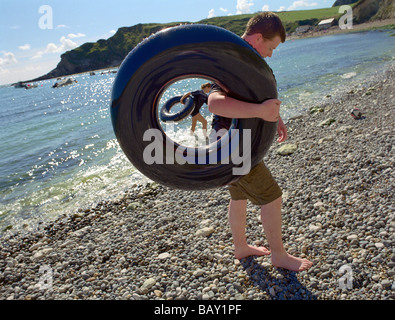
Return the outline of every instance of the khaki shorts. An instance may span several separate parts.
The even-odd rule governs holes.
[[[282,192],[276,181],[275,181],[270,172],[263,162],[261,162],[253,168],[250,172],[237,181],[229,185],[229,190],[232,200],[250,200],[253,204],[258,205],[264,205],[269,203],[273,201],[282,196]]]

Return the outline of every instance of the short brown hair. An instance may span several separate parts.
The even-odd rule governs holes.
[[[209,83],[206,83],[201,85],[201,89],[203,89],[207,87],[210,87],[211,89],[211,83],[207,82]]]
[[[245,34],[250,35],[258,33],[262,34],[263,37],[271,40],[278,35],[281,39],[282,42],[285,42],[286,36],[285,29],[278,15],[272,12],[262,12],[252,17],[248,22],[246,28]]]

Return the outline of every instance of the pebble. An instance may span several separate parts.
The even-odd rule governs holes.
[[[329,126],[333,123],[337,121],[335,120],[337,119],[330,118],[326,119],[322,121],[317,125],[320,127]]]
[[[386,279],[382,281],[381,280],[381,285],[383,288],[387,288],[392,286],[392,282],[390,280]]]
[[[146,293],[155,285],[156,281],[154,278],[150,278],[146,280],[141,287],[141,291],[144,293]]]
[[[309,230],[312,231],[316,232],[317,231],[321,229],[323,227],[319,224],[315,225],[316,224],[310,224],[309,226]]]
[[[158,290],[154,290],[154,292],[155,296],[160,298],[161,296],[162,298],[162,293],[163,295],[162,291]]]
[[[277,149],[277,153],[282,156],[289,155],[293,154],[297,149],[298,148],[296,144],[284,144],[279,148]]]
[[[207,227],[200,229],[196,231],[196,236],[203,236],[207,237],[209,236],[215,231],[214,228],[210,227]]]
[[[274,142],[266,156],[265,161],[284,192],[282,225],[284,245],[291,254],[305,257],[314,263],[309,270],[297,273],[273,267],[269,256],[234,259],[233,242],[227,216],[230,195],[225,187],[213,190],[197,191],[172,190],[154,183],[136,185],[116,199],[107,199],[89,208],[76,208],[75,215],[61,217],[53,221],[40,224],[31,231],[17,231],[13,228],[0,236],[0,300],[59,300],[70,299],[93,300],[244,300],[283,300],[287,299],[304,300],[390,300],[394,298],[394,282],[395,256],[393,246],[395,225],[393,197],[394,191],[393,154],[395,119],[388,110],[393,107],[394,69],[351,88],[344,88],[353,95],[338,96],[334,94],[321,105],[319,111],[295,117],[286,124],[289,132],[287,143],[298,147],[297,151],[285,157],[278,154],[280,143]],[[267,241],[261,227],[259,207],[247,203],[247,237],[252,244],[267,246]],[[356,107],[364,111],[365,119],[355,121],[348,112]],[[351,281],[352,289],[339,288],[347,280]],[[375,87],[370,96],[363,95],[368,87]],[[372,99],[381,103],[372,103]]]
[[[375,243],[376,248],[380,249],[383,248],[384,248],[384,244],[382,243]]]
[[[199,277],[203,275],[206,271],[202,269],[199,269],[195,271],[194,270],[193,274],[195,277]]]
[[[42,259],[48,254],[54,250],[51,248],[45,248],[47,249],[43,249],[33,254],[33,256],[31,258],[32,261],[36,262]]]
[[[170,256],[171,258],[171,254],[170,254],[166,252],[165,253],[159,254],[158,257],[159,260],[164,260],[169,258]]]
[[[349,241],[354,240],[358,240],[358,236],[356,234],[352,234],[352,235],[347,236],[347,240],[351,240]]]

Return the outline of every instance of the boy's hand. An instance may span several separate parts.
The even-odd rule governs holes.
[[[287,136],[287,129],[283,121],[280,116],[279,120],[277,130],[279,136],[278,141],[278,142],[282,142],[286,140]]]
[[[273,122],[277,122],[280,118],[280,112],[279,114],[281,101],[277,99],[270,99],[265,101],[261,104],[263,108],[260,109],[262,109],[261,118],[266,121]]]

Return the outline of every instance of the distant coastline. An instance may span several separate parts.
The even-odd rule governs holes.
[[[352,29],[346,29],[342,30],[337,24],[327,29],[318,31],[314,29],[304,33],[296,34],[295,32],[287,36],[287,41],[294,40],[338,34],[344,33],[357,32],[363,32],[372,30],[381,29],[386,30],[395,29],[395,18],[388,19],[380,20],[358,24],[353,25]],[[58,65],[58,67],[53,70],[48,74],[34,79],[23,81],[22,84],[32,83],[44,80],[48,80],[66,77],[72,77],[72,76],[84,73],[95,72],[117,68],[119,67],[123,59],[118,59],[117,63],[104,67],[96,67],[89,68],[75,72],[67,72],[51,76],[51,72],[52,73],[57,70],[59,71],[59,65],[63,62],[65,53],[62,56],[62,61]],[[70,65],[69,63],[66,64]],[[10,85],[13,86],[14,84]]]
[[[342,30],[338,25],[330,28],[326,30],[318,31],[309,31],[305,33],[297,35],[289,35],[286,40],[292,40],[324,36],[344,33],[369,31],[379,29],[395,29],[395,18],[390,18],[392,19],[379,20],[371,22],[367,22],[359,24],[354,24],[352,29],[346,29]]]

